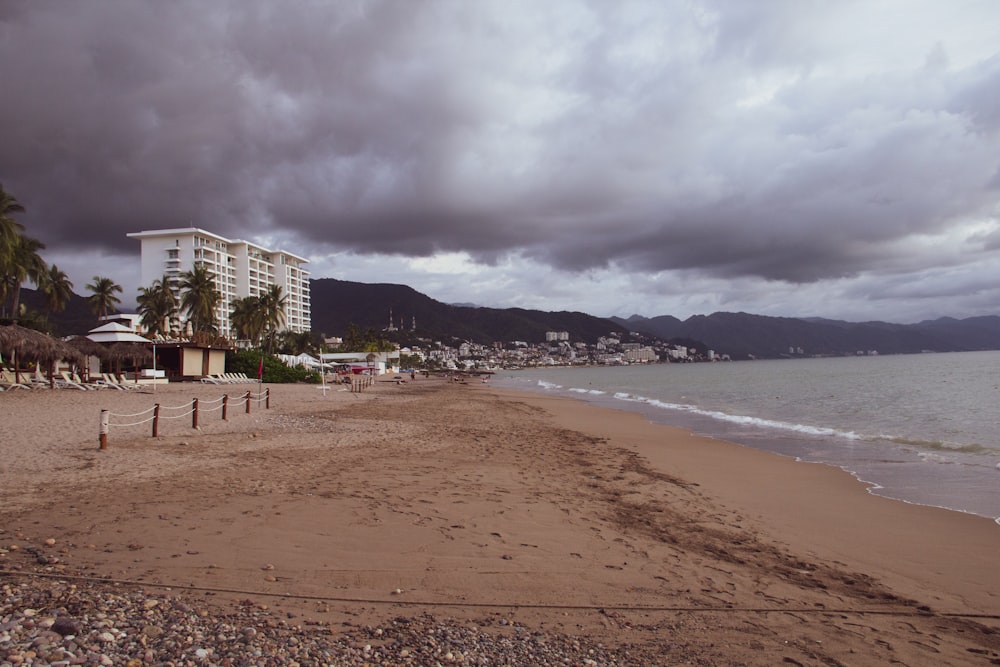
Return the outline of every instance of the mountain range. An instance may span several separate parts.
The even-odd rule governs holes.
[[[343,335],[351,323],[362,330],[394,328],[386,337],[407,344],[419,338],[452,343],[462,340],[487,344],[498,341],[544,342],[546,331],[568,331],[571,341],[594,343],[599,337],[614,334],[625,337],[629,332],[698,347],[703,346],[736,359],[851,355],[876,351],[881,354],[983,350],[1000,349],[1000,316],[985,316],[962,319],[944,318],[911,324],[897,324],[877,321],[857,323],[819,318],[789,318],[725,312],[693,316],[685,320],[666,315],[656,317],[602,318],[575,311],[552,312],[514,308],[501,309],[441,303],[405,285],[362,283],[332,279],[311,280],[312,330],[330,337]],[[74,294],[66,311],[49,317],[55,333],[62,335],[85,332],[97,324],[83,297]],[[30,309],[42,310],[41,297],[32,289],[23,289],[22,300]]]
[[[441,303],[405,285],[360,283],[330,279],[312,280],[313,329],[333,335],[342,333],[351,322],[363,329],[371,327],[380,330],[388,326],[391,309],[394,326],[406,333],[416,320],[415,336],[437,340],[466,340],[483,343],[517,340],[543,342],[547,331],[569,331],[571,341],[595,342],[598,337],[633,332],[666,341],[681,342],[689,346],[705,347],[735,359],[810,356],[841,356],[874,351],[884,354],[1000,349],[1000,317],[994,315],[964,319],[944,318],[912,324],[877,322],[856,323],[818,318],[789,318],[725,312],[693,316],[683,321],[668,315],[650,318],[634,315],[629,318],[601,318],[579,312],[553,312],[519,309],[500,309]]]
[[[624,335],[628,333],[628,327],[609,320],[578,312],[552,312],[514,308],[503,309],[447,304],[435,300],[405,285],[360,283],[333,279],[311,280],[312,330],[328,335],[342,335],[351,322],[363,330],[370,328],[381,330],[391,325],[397,329],[395,338],[417,337],[445,341],[465,340],[485,344],[500,341],[542,342],[547,331],[569,331],[573,341],[595,343],[599,337],[613,333]]]
[[[839,356],[873,352],[884,354],[986,350],[1000,349],[1000,316],[985,316],[963,319],[943,318],[911,324],[898,324],[876,321],[856,323],[818,318],[795,318],[773,317],[741,313],[718,312],[710,315],[696,315],[682,321],[672,316],[648,318],[636,315],[627,319],[611,318],[631,330],[666,339],[685,337],[700,340],[717,352],[729,354],[733,358],[773,358],[803,356]]]

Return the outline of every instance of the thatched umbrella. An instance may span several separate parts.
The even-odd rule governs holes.
[[[20,382],[19,365],[20,361],[30,361],[52,363],[61,359],[76,360],[80,358],[79,353],[71,348],[63,342],[44,333],[13,324],[0,326],[0,352],[11,357],[17,381]]]
[[[141,363],[152,360],[152,353],[145,343],[131,342],[133,343],[121,342],[107,346],[107,351],[111,359],[119,362],[119,373],[120,371],[120,362],[124,360],[131,361],[134,368],[137,368]]]
[[[103,363],[110,363],[115,359],[114,355],[109,352],[109,347],[92,341],[88,338],[83,336],[75,336],[67,342],[69,346],[78,352],[84,357],[96,357]],[[83,365],[87,370],[87,377],[89,380],[89,363]]]
[[[107,353],[108,347],[94,342],[85,337],[77,336],[68,340],[67,344],[82,354],[81,355],[98,357],[103,361],[109,361],[112,357]]]
[[[12,357],[19,355],[30,358],[35,358],[35,355],[50,353],[55,347],[55,339],[41,332],[23,327],[15,324],[0,326],[0,352]]]

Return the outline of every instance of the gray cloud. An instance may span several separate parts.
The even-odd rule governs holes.
[[[0,6],[0,68],[6,95],[0,110],[0,182],[29,208],[24,221],[54,257],[87,272],[80,252],[136,263],[137,248],[126,232],[194,224],[234,238],[277,239],[289,250],[314,258],[314,276],[344,276],[336,258],[416,258],[463,252],[507,290],[435,298],[497,303],[521,299],[519,304],[614,312],[615,300],[599,297],[600,283],[637,286],[636,311],[644,299],[679,284],[708,293],[699,301],[689,294],[663,308],[693,303],[761,306],[784,285],[843,296],[842,312],[910,294],[877,287],[936,279],[918,305],[900,303],[900,317],[924,309],[942,314],[953,273],[933,270],[956,261],[970,224],[977,223],[983,252],[994,250],[1000,177],[1000,9],[992,2],[968,2],[944,12],[936,3],[848,2],[819,7],[803,3],[657,2],[307,2],[286,6],[260,0],[215,3],[22,0]],[[560,288],[541,294],[537,277],[559,275]],[[917,242],[930,236],[941,241],[935,248]],[[420,273],[398,279],[418,286]]]

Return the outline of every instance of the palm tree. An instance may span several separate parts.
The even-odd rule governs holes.
[[[194,332],[217,333],[216,310],[221,300],[221,296],[216,287],[214,274],[203,265],[197,264],[189,271],[183,274],[180,286],[183,291],[181,302],[182,310],[187,313],[188,320],[191,324]]]
[[[10,216],[14,213],[25,213],[25,207],[19,203],[14,196],[6,192],[0,183],[0,267],[6,264],[19,236],[23,233],[25,227]]]
[[[140,288],[140,293],[137,299],[137,310],[141,317],[141,324],[150,335],[167,334],[171,331],[178,312],[178,304],[177,299],[170,285],[168,276],[164,275],[161,279],[155,279],[149,288]]]
[[[312,333],[308,331],[300,332],[284,331],[279,338],[281,339],[280,351],[287,354],[297,355],[303,353],[311,353],[315,348],[315,343]]]
[[[230,320],[238,338],[249,340],[256,345],[259,345],[265,325],[265,309],[259,297],[248,296],[234,301],[232,305],[232,311],[230,315]]]
[[[6,192],[0,183],[0,315],[17,318],[19,314],[20,287],[23,281],[30,278],[37,285],[44,268],[44,263],[36,252],[45,246],[38,241],[24,237],[24,226],[11,217],[13,213],[24,213],[25,209],[14,196]]]
[[[64,310],[73,294],[73,284],[65,273],[54,264],[49,267],[42,282],[39,286],[44,295],[46,307],[53,313]]]
[[[356,323],[350,322],[347,327],[346,333],[343,337],[343,341],[340,350],[346,352],[358,352],[363,350],[365,343],[365,338]]]
[[[10,299],[10,315],[16,318],[19,312],[21,284],[27,279],[37,287],[44,283],[48,267],[37,251],[44,249],[44,244],[37,240],[19,233],[4,254],[3,261],[1,265],[3,277],[3,296]]]
[[[285,324],[285,309],[286,297],[282,295],[282,288],[278,285],[272,284],[260,298],[261,305],[264,311],[264,321],[267,332],[268,344],[268,352],[271,353],[274,345],[276,333]]]
[[[100,319],[104,319],[121,301],[115,294],[123,291],[121,286],[114,282],[111,278],[94,276],[91,283],[85,287],[93,294],[86,298],[92,310]]]

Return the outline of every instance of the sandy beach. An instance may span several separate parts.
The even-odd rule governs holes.
[[[166,385],[140,392],[49,390],[0,393],[0,622],[0,664],[27,664],[39,647],[20,640],[47,630],[50,653],[110,664],[256,664],[977,665],[1000,664],[1000,527],[987,519],[879,498],[838,468],[802,463],[649,423],[637,415],[592,407],[572,400],[503,391],[483,383],[420,379],[399,384],[385,379],[363,393],[271,384],[271,409],[237,404],[247,385]],[[139,420],[157,402],[163,407],[158,438]],[[207,629],[173,634],[168,609]],[[113,412],[107,450],[97,448],[101,409]],[[195,397],[201,406],[198,431],[185,411]],[[61,617],[73,618],[72,632],[53,632]],[[223,393],[231,396],[227,421],[218,409]],[[127,608],[118,618],[101,605]]]

